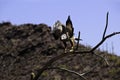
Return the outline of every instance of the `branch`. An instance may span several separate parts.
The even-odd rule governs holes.
[[[94,55],[94,50],[95,50],[107,39],[115,35],[120,34],[120,32],[115,32],[113,33],[108,35],[104,38],[94,47],[89,51],[81,51],[69,52],[61,54],[53,58],[46,63],[45,66],[44,66],[40,69],[38,70],[36,75],[34,79],[32,80],[38,80],[39,76],[48,68],[49,65],[50,67],[52,63],[60,59],[69,55],[72,55],[73,53],[76,54],[81,54],[85,53],[83,54],[88,53],[93,53]],[[104,59],[105,61],[107,60],[105,59]],[[107,64],[109,63],[107,62],[106,62]],[[96,53],[95,55],[97,55]],[[100,56],[99,55],[99,57],[100,57]],[[102,57],[101,56],[101,58],[102,58]]]
[[[94,53],[95,50],[102,44],[103,44],[104,41],[109,38],[118,34],[120,34],[120,32],[115,32],[106,36],[105,35],[107,30],[108,22],[108,14],[110,13],[107,13],[106,22],[105,30],[104,31],[102,40],[94,47],[90,50],[88,51],[76,51],[64,53],[57,56],[53,58],[47,62],[46,63],[42,68],[38,70],[36,75],[33,80],[38,80],[39,76],[41,76],[42,73],[49,68],[49,66],[53,65],[51,64],[58,60],[69,55],[72,55],[73,53],[76,54],[81,54],[85,53],[83,54],[87,53],[91,53],[103,59],[105,60],[103,61],[107,62],[105,63],[109,65],[109,64],[106,59],[101,56],[98,55]],[[79,74],[77,73],[72,71],[72,73],[74,73]],[[71,71],[67,70],[65,71],[69,71],[69,72]],[[65,69],[64,68],[64,70],[65,70]]]
[[[86,78],[84,77],[83,76],[89,73],[98,66],[98,62],[96,65],[92,67],[92,69],[86,72],[80,74],[80,73],[70,70],[69,69],[56,67],[48,68],[46,69],[57,69],[66,71],[77,75],[84,79]]]
[[[120,34],[120,32],[115,32],[113,33],[108,35],[101,40],[96,46],[91,49],[91,53],[92,52],[98,48],[105,40],[115,35]]]
[[[108,60],[103,57],[93,52],[93,54],[103,59],[107,65],[108,66],[109,66],[109,62],[107,61]]]
[[[79,42],[81,40],[80,37],[80,32],[79,30],[78,37],[76,40],[77,40],[77,45],[75,50],[78,50]]]
[[[33,80],[37,80],[42,73],[50,66],[51,66],[52,63],[60,59],[61,58],[62,58],[68,55],[67,53],[62,53],[64,54],[61,54],[53,58],[47,62],[46,62],[45,66],[44,66],[40,69],[38,70],[36,75]]]
[[[75,71],[70,70],[65,68],[53,67],[49,68],[46,69],[56,69],[69,72],[69,73],[73,73],[73,74],[77,75],[84,80],[88,80],[82,75],[86,75],[85,74],[81,74]]]
[[[104,31],[102,40],[104,38],[107,30],[108,24],[108,18],[109,12],[107,12],[106,19],[106,25]]]

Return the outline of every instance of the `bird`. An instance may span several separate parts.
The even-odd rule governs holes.
[[[70,52],[74,50],[75,43],[73,42],[75,42],[74,35],[74,29],[71,18],[70,19],[70,15],[69,15],[66,21],[66,33],[70,40],[69,40],[71,44],[71,47]]]
[[[60,38],[60,39],[63,43],[65,48],[65,53],[67,50],[67,42],[69,41],[71,45],[71,47],[70,52],[74,51],[74,41],[75,43],[74,34],[74,30],[71,18],[70,19],[70,15],[69,15],[66,21],[66,25],[62,24],[58,19],[53,26],[53,36],[54,36],[56,40]]]

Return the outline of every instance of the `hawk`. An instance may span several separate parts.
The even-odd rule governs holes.
[[[60,39],[63,43],[65,47],[65,52],[67,49],[66,50],[67,47],[67,42],[69,41],[71,43],[71,47],[70,51],[73,51],[74,49],[74,41],[75,43],[74,34],[74,30],[72,22],[70,18],[70,17],[69,15],[66,21],[66,26],[62,24],[58,19],[57,23],[56,21],[53,27],[53,36],[54,36],[56,40],[60,38]]]

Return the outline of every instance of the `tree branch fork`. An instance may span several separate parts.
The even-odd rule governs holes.
[[[45,64],[42,68],[38,69],[36,74],[34,73],[32,73],[32,77],[34,77],[30,80],[38,80],[38,79],[45,70],[54,69],[58,69],[64,71],[68,71],[66,72],[72,73],[78,75],[81,79],[86,80],[88,80],[83,76],[86,74],[87,74],[93,70],[96,66],[94,67],[90,70],[88,72],[82,73],[81,74],[77,72],[63,68],[55,67],[48,67],[52,65],[52,63],[53,63],[60,59],[69,55],[75,54],[78,55],[76,54],[81,54],[92,53],[90,54],[95,55],[104,60],[107,65],[109,66],[109,64],[107,60],[108,59],[106,59],[103,57],[95,53],[95,50],[107,40],[107,39],[119,34],[120,34],[120,32],[114,32],[108,35],[106,35],[106,33],[108,26],[108,18],[109,12],[107,12],[106,19],[106,24],[103,34],[102,40],[95,46],[90,50],[88,51],[75,51],[71,52],[63,53],[53,58],[47,62]]]

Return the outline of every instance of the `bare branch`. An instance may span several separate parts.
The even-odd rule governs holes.
[[[53,67],[51,68],[46,68],[49,69],[57,69],[69,72],[69,73],[73,73],[73,74],[77,75],[84,80],[88,80],[82,75],[86,75],[85,74],[81,74],[75,71],[70,70],[65,68]]]
[[[79,32],[77,40],[77,43],[76,50],[78,50],[79,42],[81,40],[80,37],[80,30]]]
[[[104,38],[107,30],[108,24],[108,18],[109,12],[107,12],[106,19],[106,25],[104,31],[102,40]]]
[[[109,63],[106,58],[103,57],[95,53],[94,52],[95,55],[103,59],[107,65],[108,67],[109,65]]]
[[[68,72],[73,73],[79,76],[80,76],[80,77],[85,79],[85,77],[82,77],[85,75],[89,73],[93,70],[98,66],[98,63],[96,63],[96,65],[92,67],[92,69],[86,72],[80,74],[80,73],[70,70],[69,69],[56,67],[48,68],[46,69],[57,69],[64,70]]]
[[[115,32],[106,36],[105,35],[107,30],[108,22],[108,14],[110,13],[107,13],[106,19],[106,23],[105,30],[104,31],[102,40],[94,47],[90,50],[88,51],[76,51],[64,53],[57,56],[53,58],[47,62],[46,63],[41,69],[38,69],[37,73],[34,78],[33,80],[38,80],[39,76],[41,76],[41,75],[45,70],[50,69],[49,66],[53,65],[51,64],[58,60],[69,55],[76,54],[81,54],[85,53],[83,54],[87,53],[91,53],[103,59],[105,60],[103,61],[105,61],[107,65],[109,65],[108,61],[104,58],[103,57],[96,54],[93,52],[102,44],[103,44],[104,41],[109,38],[118,34],[120,34],[120,32]],[[53,68],[55,69],[59,69],[63,70],[76,74],[80,76],[82,75],[82,76],[90,72],[91,71],[85,72],[87,73],[80,74],[76,72],[62,68]],[[78,38],[78,40],[80,36],[80,32]],[[95,68],[94,66],[93,70]]]
[[[120,32],[113,32],[113,33],[106,36],[105,39],[109,38],[115,35],[120,34]]]
[[[94,47],[89,51],[81,51],[69,52],[61,54],[53,58],[46,63],[45,66],[44,66],[40,69],[38,70],[36,75],[34,79],[32,80],[38,80],[39,76],[48,68],[49,65],[50,67],[52,63],[66,56],[71,55],[74,53],[75,54],[81,54],[85,53],[83,54],[88,53],[93,53],[94,55],[94,50],[95,50],[107,39],[115,35],[120,34],[120,32],[115,32],[113,33],[108,35],[104,38]],[[107,61],[105,60],[107,59],[104,59],[108,65],[109,65]],[[96,54],[95,53],[95,55],[96,55]]]
[[[34,79],[32,80],[37,80],[39,77],[43,72],[45,70],[50,66],[51,66],[52,63],[60,59],[61,58],[62,58],[68,55],[67,53],[62,53],[64,54],[61,54],[53,58],[46,63],[45,66],[44,66],[40,69],[38,70],[36,75]]]
[[[108,35],[101,40],[96,46],[91,49],[91,53],[92,52],[98,48],[105,40],[115,35],[120,34],[120,32],[115,32],[113,33]]]

